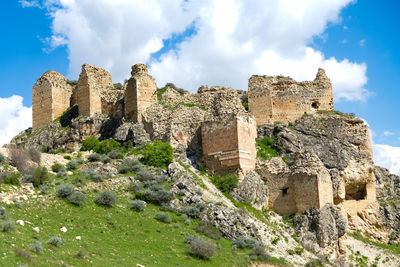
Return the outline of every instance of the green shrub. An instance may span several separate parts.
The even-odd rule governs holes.
[[[150,143],[145,146],[143,150],[143,161],[144,161],[146,165],[158,167],[167,167],[173,160],[173,149],[169,143],[167,142],[155,141],[154,143]]]
[[[11,173],[6,177],[4,179],[4,183],[6,184],[15,185],[19,185],[19,179],[21,175],[21,173],[19,172],[14,172],[16,173]]]
[[[184,209],[183,212],[185,214],[194,219],[199,218],[201,211],[205,210],[204,209],[204,207],[200,205],[194,205],[196,206],[191,206]]]
[[[107,155],[102,155],[101,160],[103,163],[107,163],[111,162],[111,158]]]
[[[83,141],[82,144],[81,151],[89,151],[94,149],[100,142],[95,136],[91,136]]]
[[[6,160],[6,156],[5,158],[4,154],[0,153],[0,163],[4,163]]]
[[[52,171],[57,173],[65,168],[64,167],[62,164],[57,163],[51,166],[52,170]]]
[[[108,140],[104,140],[98,143],[97,144],[93,149],[94,152],[102,154],[107,154],[112,151],[120,148],[121,146],[122,145],[118,142],[112,139],[106,139]]]
[[[106,206],[110,207],[114,205],[116,202],[116,198],[114,194],[110,191],[106,190],[107,191],[103,191],[95,200],[95,203],[98,205]]]
[[[48,194],[49,188],[49,186],[45,184],[39,186],[40,193],[44,195]]]
[[[259,241],[251,237],[243,236],[239,236],[232,242],[232,246],[236,248],[244,249],[247,248],[253,248]]]
[[[126,174],[130,172],[131,170],[130,166],[126,165],[122,165],[118,167],[118,172],[121,174]]]
[[[169,213],[163,212],[157,212],[155,216],[155,219],[161,222],[166,223],[171,223],[171,221],[172,221],[170,216]]]
[[[43,249],[42,244],[40,241],[36,241],[30,245],[30,250],[36,253],[41,254],[43,253]]]
[[[221,177],[219,176],[215,176],[211,177],[211,180],[216,187],[221,191],[226,194],[229,194],[233,189],[237,187],[238,182],[238,178],[236,175],[232,174],[229,174]]]
[[[61,247],[63,243],[61,238],[58,236],[54,236],[50,238],[47,242],[47,244],[50,244],[57,247]]]
[[[213,256],[215,255],[215,244],[211,242],[207,241],[196,235],[191,235],[187,237],[186,238],[186,243],[190,254],[196,257],[203,259],[209,259]]]
[[[155,178],[155,176],[149,171],[145,169],[141,170],[141,171],[137,173],[136,178],[138,180],[142,182],[152,180],[156,179]]]
[[[90,169],[85,169],[81,171],[81,172],[85,179],[89,179],[95,182],[102,182],[103,180],[103,176],[100,174]]]
[[[77,206],[83,206],[86,202],[86,197],[84,193],[77,191],[75,191],[67,197],[67,200],[71,203]]]
[[[33,170],[33,179],[32,184],[35,186],[33,187],[38,187],[43,184],[44,184],[49,181],[50,177],[50,176],[46,167],[39,167]]]
[[[71,184],[63,184],[59,186],[57,192],[57,196],[61,198],[67,198],[74,193],[75,189],[75,187]]]
[[[324,266],[322,262],[320,260],[316,259],[311,259],[313,260],[308,261],[305,266],[306,267],[322,267]]]
[[[147,204],[145,201],[139,200],[134,200],[129,203],[129,208],[131,209],[139,212],[144,210],[146,208]]]
[[[94,153],[88,156],[88,161],[93,162],[100,161],[101,159],[101,155],[97,153]]]
[[[112,159],[122,159],[124,155],[123,154],[123,153],[118,150],[113,150],[111,151],[107,154],[109,158],[110,157]]]
[[[63,159],[70,160],[72,159],[71,156],[67,155],[63,157],[65,158]]]
[[[274,136],[270,136],[272,137],[265,137],[261,140],[257,140],[256,142],[257,146],[257,157],[267,160],[272,158],[273,157],[278,157],[279,155],[275,149],[274,148],[276,144],[276,137]]]
[[[173,198],[173,193],[162,188],[163,187],[156,186],[152,186],[152,187],[146,190],[143,195],[144,199],[148,201],[149,202],[160,205],[164,205],[169,204],[169,203]]]
[[[221,232],[214,226],[210,224],[200,224],[195,227],[195,231],[196,231],[205,235],[210,238],[214,239],[219,240],[222,236]]]
[[[79,166],[79,165],[83,163],[82,159],[74,159],[67,163],[67,169],[70,170],[74,170],[78,168]]]
[[[139,181],[135,181],[131,183],[128,188],[129,191],[136,193],[140,192],[143,187],[143,184]]]
[[[1,228],[2,232],[10,232],[14,230],[15,228],[15,224],[13,220],[9,219],[7,220],[1,224]]]
[[[271,256],[266,253],[264,245],[260,242],[257,242],[253,247],[250,253],[251,257],[252,258],[256,260],[260,260],[264,261],[269,259],[270,257]]]

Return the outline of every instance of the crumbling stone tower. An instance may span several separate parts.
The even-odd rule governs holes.
[[[34,85],[32,92],[32,113],[33,129],[44,126],[53,121],[58,117],[68,108],[70,104],[69,100],[72,94],[72,87],[67,82],[66,77],[55,71],[48,71],[41,76]]]
[[[79,114],[85,116],[92,116],[96,113],[103,113],[102,102],[102,96],[104,92],[114,87],[113,86],[111,75],[105,69],[88,64],[84,64],[79,78],[77,88],[76,86],[77,103],[79,107]]]
[[[153,104],[157,102],[157,86],[155,81],[153,77],[148,74],[148,70],[146,64],[137,64],[132,66],[131,77],[128,82],[126,90],[125,99],[125,116],[134,122],[142,122],[142,112],[148,107]]]
[[[253,117],[249,116],[236,116],[232,115],[232,118],[224,121],[207,121],[203,123],[201,128],[202,136],[202,142],[203,156],[207,167],[212,173],[221,174],[233,173],[239,170],[241,174],[245,175],[248,172],[255,169],[256,155],[256,144],[255,140],[257,136],[256,123]]]
[[[248,92],[248,98],[249,110],[256,119],[258,125],[264,125],[278,121],[286,123],[297,119],[306,113],[311,115],[319,110],[333,110],[333,96],[331,83],[324,70],[320,68],[314,81],[297,82],[289,77],[273,76],[253,76],[249,79]]]

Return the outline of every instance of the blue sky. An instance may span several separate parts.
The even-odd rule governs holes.
[[[268,5],[263,1],[255,1],[252,8],[247,1],[234,0],[200,1],[169,0],[164,2],[155,0],[144,1],[72,0],[21,0],[17,1],[3,1],[0,19],[0,27],[3,38],[0,44],[0,101],[11,102],[8,98],[14,95],[21,96],[24,102],[12,106],[17,110],[1,111],[15,117],[31,106],[31,89],[38,77],[48,70],[56,70],[70,79],[77,79],[81,63],[90,63],[104,67],[112,73],[115,83],[129,77],[130,66],[138,62],[149,63],[153,75],[161,86],[168,81],[193,91],[203,84],[213,85],[220,84],[245,89],[249,74],[277,74],[290,75],[297,79],[312,79],[318,65],[327,66],[327,72],[336,87],[335,109],[346,112],[352,112],[367,121],[371,128],[374,143],[400,148],[400,122],[398,109],[400,76],[400,59],[398,26],[399,20],[396,13],[400,8],[400,2],[388,1],[380,5],[371,0],[353,2],[349,0],[315,1],[300,1],[283,11],[281,1],[271,1]],[[0,127],[9,128],[4,139],[17,129],[3,118]],[[21,98],[13,98],[18,102]]]

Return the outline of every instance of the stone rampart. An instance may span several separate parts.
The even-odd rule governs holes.
[[[324,69],[319,69],[316,77],[313,81],[297,82],[289,77],[273,76],[253,76],[249,79],[248,98],[249,110],[255,117],[258,125],[264,125],[278,121],[286,123],[296,120],[306,113],[311,114],[315,113],[319,110],[333,110],[333,99],[332,86],[329,79],[326,75]]]

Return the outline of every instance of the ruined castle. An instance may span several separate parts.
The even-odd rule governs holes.
[[[240,102],[239,91],[231,88],[201,86],[196,94],[187,93],[168,88],[163,94],[164,103],[174,107],[180,103],[189,103],[208,111],[196,110],[190,119],[185,120],[185,107],[181,107],[180,117],[168,109],[164,110],[158,103],[157,94],[157,85],[153,77],[149,75],[147,65],[137,64],[132,67],[130,79],[122,86],[115,86],[109,73],[104,69],[90,65],[84,64],[77,83],[68,82],[62,75],[54,71],[47,72],[40,77],[33,88],[33,129],[43,127],[61,116],[69,107],[78,106],[79,116],[107,115],[136,123],[142,123],[148,134],[154,139],[163,139],[175,146],[189,147],[191,144],[200,145],[202,152],[202,159],[211,174],[239,173],[241,179],[250,172],[255,170],[258,163],[256,145],[257,127],[276,122],[293,122],[307,114],[333,110],[333,101],[332,86],[323,69],[319,69],[314,81],[297,82],[289,77],[273,76],[253,76],[249,79],[248,90],[248,113]],[[362,209],[375,200],[375,189],[372,183],[373,176],[369,171],[364,175],[369,177],[361,186],[342,188],[344,184],[338,186],[332,183],[332,175],[315,156],[306,154],[306,160],[300,159],[301,164],[286,165],[280,158],[274,159],[260,171],[260,175],[269,187],[268,205],[283,215],[304,211],[312,207],[321,208],[328,203],[344,203],[348,209]],[[368,144],[369,139],[355,144],[359,150],[364,150],[368,157],[373,158]],[[358,125],[350,123],[345,127],[358,132]],[[352,176],[351,169],[346,173],[346,168],[342,174],[344,178]],[[169,132],[171,139],[160,138],[164,132]],[[159,122],[161,118],[169,123],[168,127]]]

